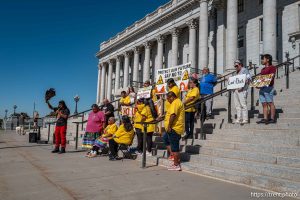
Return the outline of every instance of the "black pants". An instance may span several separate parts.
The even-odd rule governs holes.
[[[185,127],[186,135],[190,136],[190,138],[193,134],[194,130],[194,126],[195,112],[185,112]]]
[[[138,139],[137,150],[138,152],[142,152],[143,150],[143,133],[141,129],[136,129],[137,139]],[[152,147],[153,141],[152,143],[153,132],[149,132],[151,133],[147,133],[146,139],[147,151],[150,152],[152,151]]]
[[[110,139],[109,142],[109,148],[111,155],[111,156],[116,157],[118,152],[117,153],[118,149],[118,145],[119,147],[118,143],[116,143],[114,139]]]

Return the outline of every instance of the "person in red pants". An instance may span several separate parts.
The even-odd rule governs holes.
[[[58,153],[60,154],[65,153],[66,143],[66,136],[67,126],[67,122],[70,112],[64,101],[59,101],[59,103],[58,107],[53,107],[47,100],[48,107],[54,111],[56,115],[57,121],[56,120],[55,135],[55,149],[51,152],[54,153]],[[62,147],[61,148],[61,149],[58,148]]]

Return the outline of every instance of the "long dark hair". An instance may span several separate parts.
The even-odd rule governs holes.
[[[65,101],[61,100],[62,101],[58,101],[60,102],[58,103],[62,105],[64,109],[68,109],[68,107],[66,105]]]
[[[133,128],[132,124],[131,123],[130,118],[128,116],[124,115],[122,118],[122,122],[124,125],[126,131],[128,132],[132,130]]]

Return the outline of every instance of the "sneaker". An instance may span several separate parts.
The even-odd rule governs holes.
[[[152,156],[152,153],[147,151],[146,154],[148,156]]]
[[[247,124],[248,122],[248,120],[244,120],[240,123],[243,124]]]
[[[233,124],[240,124],[241,122],[242,121],[238,119],[234,121]]]
[[[268,123],[273,124],[277,123],[276,122],[274,119],[270,119],[268,122]]]
[[[168,159],[170,161],[174,161],[174,156],[172,155],[170,155]]]
[[[172,166],[168,167],[168,170],[171,171],[181,171],[182,170],[180,165],[175,166],[177,165],[170,165]]]
[[[58,154],[62,154],[66,153],[65,148],[63,146],[60,151],[59,150]]]
[[[117,160],[116,157],[109,157],[109,161],[116,161]]]
[[[59,149],[60,148],[55,148],[52,152],[52,153],[56,153],[60,152]]]
[[[91,153],[89,157],[90,158],[92,158],[97,157],[97,153]]]
[[[268,120],[264,119],[261,120],[256,122],[258,124],[268,124],[269,123]]]

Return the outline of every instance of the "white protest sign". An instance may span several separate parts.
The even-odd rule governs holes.
[[[156,78],[155,76],[156,81],[156,85],[155,89],[157,94],[163,94],[167,93],[167,80],[171,78],[173,78],[177,85],[180,89],[182,91],[187,91],[188,89],[188,84],[190,71],[190,67],[191,63],[187,63],[179,66],[163,69],[160,69],[156,71]]]
[[[150,98],[151,96],[151,94],[152,86],[148,86],[150,87],[139,88],[138,91],[137,95],[137,99],[144,98]]]
[[[134,107],[126,106],[121,106],[121,115],[124,116],[125,115],[129,117],[133,117],[135,115],[136,109]]]
[[[243,88],[245,86],[246,78],[246,74],[241,74],[243,75],[238,75],[230,77],[229,76],[227,87],[227,89],[234,89]]]

